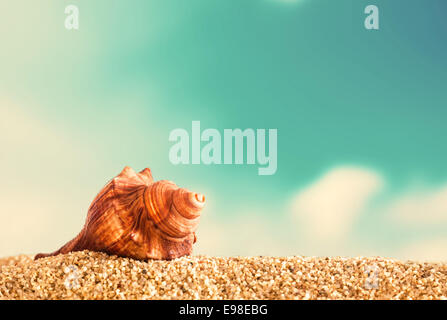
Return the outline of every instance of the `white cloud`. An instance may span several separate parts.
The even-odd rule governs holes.
[[[405,192],[381,203],[371,204],[375,196],[384,189],[385,179],[376,170],[357,166],[340,166],[326,172],[310,184],[297,192],[292,201],[292,217],[296,223],[291,223],[286,215],[282,216],[280,208],[275,216],[261,208],[239,208],[234,218],[221,219],[226,213],[223,205],[217,205],[204,213],[198,231],[198,242],[194,248],[194,254],[221,255],[227,256],[236,255],[271,255],[352,256],[383,255],[405,260],[432,261],[447,261],[447,238],[401,243],[389,243],[372,246],[355,238],[354,227],[357,218],[363,215],[368,215],[373,223],[385,223],[391,213],[395,219],[389,226],[393,228],[401,226],[400,222],[411,222],[418,223],[422,221],[435,223],[446,221],[445,209],[447,205],[447,187],[443,187],[424,191]],[[404,227],[401,234],[410,236],[409,230]],[[363,230],[369,229],[369,225],[362,225]],[[219,209],[224,211],[217,215]]]
[[[336,255],[343,251],[351,251],[355,254],[359,254],[360,250],[374,253],[381,248],[367,248],[357,247],[352,238],[346,237],[352,229],[357,217],[364,214],[390,221],[392,228],[401,228],[402,234],[411,235],[406,226],[431,227],[447,223],[447,184],[434,188],[427,188],[409,189],[390,198],[378,206],[372,207],[371,200],[381,190],[385,183],[385,179],[374,170],[357,167],[337,167],[329,171],[314,182],[297,193],[293,200],[293,216],[299,224],[294,226],[303,232],[301,241],[307,241],[306,247],[311,248],[313,252]],[[388,243],[386,251],[396,258],[405,260],[409,259],[419,261],[447,261],[447,238],[439,238],[435,238],[403,244]]]
[[[389,218],[396,222],[414,225],[423,225],[443,223],[447,223],[447,184],[439,188],[430,190],[411,191],[402,194],[391,201],[385,206],[384,210]]]
[[[383,180],[381,176],[375,172],[371,170],[359,167],[337,167],[328,172],[311,185],[298,192],[293,201],[293,215],[299,222],[304,224],[303,229],[316,240],[321,241],[332,241],[342,239],[350,229],[358,215],[365,211],[371,199],[383,187]]]

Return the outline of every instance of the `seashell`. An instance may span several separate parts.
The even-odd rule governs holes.
[[[129,167],[125,167],[121,173],[107,184],[98,194],[90,206],[84,227],[75,238],[53,253],[36,255],[35,259],[76,251],[88,250],[104,252],[113,255],[138,259],[171,259],[192,254],[192,246],[196,241],[195,233],[206,198],[201,194],[192,192],[178,187],[175,183],[165,180],[154,182],[150,169],[147,168],[138,173]]]

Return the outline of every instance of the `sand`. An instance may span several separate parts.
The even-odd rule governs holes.
[[[406,262],[377,257],[343,258],[339,257],[327,258],[305,257],[214,257],[200,256],[184,257],[170,261],[140,261],[93,252],[83,251],[33,261],[32,256],[20,256],[0,259],[0,299],[447,299],[447,264]]]

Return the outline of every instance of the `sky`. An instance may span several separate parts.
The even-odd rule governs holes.
[[[82,228],[90,202],[105,183],[128,165],[137,170],[150,167],[155,178],[172,180],[180,186],[205,194],[207,202],[199,227],[194,254],[229,255],[385,256],[400,259],[427,260],[447,260],[447,149],[445,145],[447,106],[447,3],[443,0],[388,1],[382,0],[274,0],[216,1],[78,0],[62,1],[0,0],[0,161],[2,183],[0,187],[0,256],[53,251],[75,236]],[[170,132],[179,127],[191,132],[192,121],[200,121],[202,129],[277,129],[277,170],[274,175],[258,176],[258,165],[174,165],[169,160]],[[380,30],[366,30],[364,8],[372,3],[379,8]],[[64,23],[68,4],[79,7],[79,30],[66,30]]]

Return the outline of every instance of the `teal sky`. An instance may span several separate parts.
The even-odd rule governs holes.
[[[80,230],[89,204],[104,183],[127,165],[139,170],[150,166],[156,179],[167,179],[207,195],[208,206],[199,229],[198,253],[214,255],[229,254],[383,255],[406,258],[419,258],[419,252],[433,252],[447,244],[447,197],[442,191],[447,184],[447,125],[447,3],[443,0],[388,1],[380,0],[344,0],[144,1],[80,0],[62,1],[0,0],[0,98],[2,121],[0,144],[3,181],[0,191],[6,196],[0,214],[7,221],[0,228],[10,230],[0,235],[0,255],[53,250]],[[257,165],[172,165],[168,159],[170,131],[176,128],[191,130],[192,120],[200,120],[202,128],[253,128],[278,129],[278,170],[274,176],[257,176]],[[355,214],[356,218],[344,232],[343,240],[305,233],[313,228],[290,218],[309,219],[294,204],[302,192],[339,167],[359,168],[383,179],[383,184]],[[394,203],[408,197],[416,201],[421,222],[432,211],[434,218],[426,223],[406,224],[405,214],[392,223]],[[80,30],[70,32],[64,28],[64,8],[70,4],[78,5],[80,13]],[[364,8],[371,3],[380,8],[380,30],[371,31],[364,28]],[[4,244],[14,238],[14,245]]]

